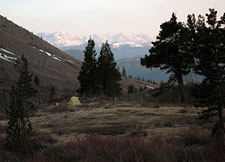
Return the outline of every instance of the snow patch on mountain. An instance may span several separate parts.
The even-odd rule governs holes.
[[[6,53],[10,54],[15,55],[15,54],[3,48],[0,48],[0,50]]]
[[[16,60],[16,58],[12,57],[10,57],[1,53],[0,54],[0,59],[2,59],[9,62],[13,63],[12,59],[13,60]]]
[[[16,59],[17,61],[17,58],[16,57],[8,56],[9,55],[15,55],[15,54],[3,48],[0,48],[0,52],[1,50],[0,55],[0,59],[4,60],[5,61],[13,63]]]
[[[40,52],[41,52],[49,56],[50,57],[51,57],[56,60],[58,61],[62,61],[62,59],[58,57],[55,56],[55,55],[41,49],[37,48]],[[33,48],[36,48],[36,47],[33,46]]]

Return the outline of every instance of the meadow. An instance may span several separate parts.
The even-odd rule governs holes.
[[[35,146],[35,152],[31,155],[27,157],[23,157],[12,153],[5,150],[3,146],[5,135],[5,129],[7,125],[7,121],[3,115],[1,115],[0,126],[0,138],[1,142],[0,151],[1,156],[0,161],[32,161],[36,162],[45,161],[55,161],[59,162],[64,161],[157,161],[161,162],[199,161],[206,162],[210,161],[222,162],[225,158],[224,144],[223,146],[216,137],[211,136],[210,130],[214,121],[207,121],[198,120],[198,114],[204,108],[197,108],[189,106],[162,104],[144,101],[118,101],[113,105],[110,99],[88,99],[78,106],[69,106],[65,103],[61,103],[57,106],[51,105],[40,107],[39,110],[32,114],[31,120],[34,132]]]

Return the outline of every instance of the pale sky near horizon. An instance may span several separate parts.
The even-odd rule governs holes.
[[[209,8],[215,8],[218,12],[218,18],[225,12],[225,0],[0,0],[0,14],[7,17],[8,19],[25,28],[36,33],[41,32],[50,33],[58,31],[66,32],[71,34],[80,35],[99,34],[101,35],[109,33],[119,33],[142,34],[147,34],[154,39],[160,30],[160,24],[170,19],[172,12],[175,12],[180,21],[185,22],[187,15],[192,13],[205,15],[208,11]]]

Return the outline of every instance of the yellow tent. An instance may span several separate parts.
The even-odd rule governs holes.
[[[73,96],[72,98],[71,96],[69,103],[68,101],[68,105],[73,106],[77,105],[81,105],[81,104],[78,97]]]

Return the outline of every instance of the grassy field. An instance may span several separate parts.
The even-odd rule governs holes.
[[[143,149],[142,152],[150,151],[149,150],[158,145],[162,146],[161,150],[167,151],[171,146],[171,151],[175,153],[178,148],[182,150],[182,152],[187,149],[194,148],[197,155],[192,155],[200,161],[207,161],[203,155],[204,153],[204,149],[199,153],[199,148],[206,148],[212,139],[210,136],[211,121],[207,123],[197,120],[198,114],[202,109],[199,109],[192,107],[170,106],[160,105],[152,103],[137,103],[134,101],[127,102],[117,101],[115,105],[111,105],[111,101],[103,100],[92,106],[88,106],[88,102],[78,106],[70,107],[64,104],[57,106],[52,105],[41,108],[31,118],[32,123],[36,138],[41,142],[45,149],[45,151],[54,150],[52,154],[59,154],[54,149],[58,148],[71,151],[79,145],[79,147],[83,146],[87,153],[91,144],[99,149],[99,143],[101,143],[100,148],[104,145],[104,150],[110,150],[115,147],[122,147],[121,143],[125,144],[128,139],[128,144],[126,144],[125,148],[129,148],[129,144],[133,143],[130,147],[135,148],[130,151],[132,155],[135,154],[137,147]],[[4,139],[5,135],[4,130],[8,122],[1,115],[0,125],[1,139]],[[90,154],[99,161],[117,161],[119,159],[109,160],[106,156],[93,154],[95,155]],[[172,161],[180,161],[175,158],[177,157],[170,157],[171,155],[162,155],[164,159],[160,159],[160,153],[154,161],[164,161],[168,156],[174,160]],[[41,160],[46,159],[46,161],[55,161],[50,157],[41,153]],[[189,158],[189,162],[194,157],[183,156],[183,161],[186,161],[185,158]],[[149,161],[149,158],[146,160],[142,159],[138,160],[133,157],[135,161]],[[79,161],[83,161],[86,156],[85,154],[84,157],[76,160]],[[57,159],[62,162],[67,155],[63,154],[63,160]],[[149,156],[143,155],[139,155],[143,158]],[[171,139],[173,139],[175,143],[171,143]],[[224,154],[222,154],[220,158],[224,158]],[[119,155],[109,155],[112,156],[119,157]],[[86,161],[91,161],[94,159],[90,160],[86,159]],[[83,153],[79,153],[80,157]],[[125,159],[119,161],[126,161]],[[108,148],[105,146],[111,146]],[[150,148],[144,148],[148,146]],[[70,153],[74,155],[76,153]],[[31,161],[35,161],[33,158]]]

